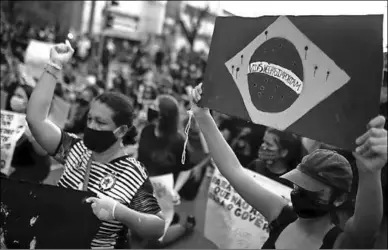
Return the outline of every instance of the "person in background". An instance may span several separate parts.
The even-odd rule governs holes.
[[[192,166],[190,163],[191,153],[190,149],[186,151],[186,160],[185,164],[181,164],[181,159],[184,148],[184,137],[179,131],[180,121],[178,103],[173,97],[166,95],[162,95],[158,97],[150,108],[148,120],[150,123],[144,127],[140,135],[138,151],[138,160],[144,164],[151,177],[173,173],[175,181],[174,190],[175,201],[178,202],[180,198],[178,193],[190,176],[190,170]],[[192,231],[195,225],[195,220],[189,217],[184,226],[178,224],[170,226],[162,242],[148,242],[147,247],[155,247],[159,248],[165,246],[174,242],[186,234]]]
[[[304,157],[298,167],[282,176],[295,184],[291,196],[292,206],[284,199],[263,188],[254,177],[246,172],[221,134],[211,116],[208,109],[201,108],[196,105],[201,99],[202,89],[200,84],[192,91],[193,105],[192,109],[195,117],[208,144],[212,157],[221,173],[231,184],[236,191],[254,208],[262,214],[269,223],[269,237],[261,249],[321,249],[354,248],[370,248],[380,227],[383,215],[383,200],[381,184],[381,172],[387,161],[387,132],[384,128],[385,120],[382,116],[372,119],[367,126],[368,130],[355,141],[357,148],[353,154],[357,161],[357,166],[359,174],[358,189],[354,215],[347,222],[343,230],[333,223],[331,214],[335,213],[337,207],[344,203],[351,188],[353,175],[349,162],[342,156],[334,151],[319,149]]]
[[[80,94],[76,100],[73,111],[64,129],[65,131],[70,133],[79,134],[83,133],[87,123],[87,118],[90,107],[90,104],[95,97],[99,94],[98,89],[94,86],[88,86],[84,88],[84,89]]]
[[[36,183],[41,183],[46,179],[50,172],[51,160],[47,153],[39,144],[32,135],[28,126],[26,126],[25,132],[19,140],[16,145],[11,164],[14,170],[9,177],[14,179],[25,180]],[[32,93],[33,89],[30,85],[20,85],[18,83],[14,91],[10,93],[6,106],[6,110],[18,113],[24,114],[26,113],[28,101]]]
[[[113,248],[118,246],[119,239],[127,229],[137,233],[143,238],[152,240],[158,239],[163,235],[165,223],[161,210],[153,193],[153,188],[146,170],[141,163],[126,154],[124,149],[123,138],[129,134],[134,136],[133,117],[133,109],[130,100],[122,94],[111,92],[104,93],[96,98],[91,104],[83,139],[62,130],[49,120],[48,114],[56,83],[63,65],[69,61],[74,51],[69,43],[65,44],[56,44],[50,51],[50,61],[46,66],[31,96],[27,110],[27,120],[34,138],[52,156],[66,168],[58,183],[59,187],[80,190],[88,190],[93,192],[99,197],[90,197],[85,201],[91,204],[91,211],[102,221],[99,229],[91,243],[91,248]]]
[[[263,138],[263,142],[258,151],[258,159],[252,162],[247,168],[269,178],[292,188],[293,184],[287,180],[279,177],[295,168],[301,159],[301,143],[298,137],[289,132],[281,131],[271,128],[267,128]]]

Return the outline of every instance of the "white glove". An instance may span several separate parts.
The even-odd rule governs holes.
[[[95,215],[101,220],[106,221],[111,221],[116,220],[115,217],[115,211],[117,204],[118,206],[118,201],[115,200],[107,196],[100,193],[98,193],[98,198],[96,197],[89,197],[86,201],[87,203],[91,203],[91,206]]]

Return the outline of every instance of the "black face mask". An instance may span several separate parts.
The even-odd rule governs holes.
[[[84,138],[83,138],[85,146],[90,150],[97,153],[101,153],[109,149],[117,140],[116,135],[115,137],[114,131],[102,131],[96,130],[86,127],[84,131]]]
[[[157,119],[158,119],[159,115],[159,112],[151,108],[148,108],[147,114],[147,118],[148,122],[152,122]]]
[[[89,105],[89,102],[83,99],[79,98],[78,100],[77,98],[77,102],[81,105],[80,106],[84,107]]]
[[[303,189],[299,189],[291,191],[291,199],[294,211],[298,216],[298,217],[308,219],[317,218],[322,217],[329,213],[336,208],[331,204],[323,204],[321,201],[320,203],[318,198],[312,198],[317,195],[315,192],[311,192]]]

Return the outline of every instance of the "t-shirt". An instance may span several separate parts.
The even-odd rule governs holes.
[[[280,178],[281,175],[273,173],[267,168],[265,162],[264,162],[260,160],[255,160],[248,165],[248,169],[249,169],[264,176],[269,178],[275,181],[291,188],[293,188],[293,184],[289,181],[285,179]]]
[[[138,160],[144,164],[151,176],[158,176],[170,173],[177,174],[182,171],[190,169],[192,165],[190,163],[190,151],[186,149],[186,160],[184,165],[182,165],[181,160],[184,144],[184,137],[179,133],[166,138],[160,138],[155,135],[155,124],[150,124],[145,126],[141,133],[138,150]]]
[[[277,218],[270,223],[269,227],[270,231],[269,233],[269,237],[263,245],[261,249],[276,249],[275,243],[282,232],[287,226],[297,220],[298,217],[291,206],[285,206]],[[320,249],[332,249],[334,245],[337,238],[342,231],[338,226],[334,226],[332,229],[327,232],[323,239]]]
[[[158,214],[161,210],[156,199],[153,194],[153,188],[148,176],[147,172],[140,162],[133,158],[128,156],[124,156],[115,159],[107,163],[91,162],[89,181],[87,190],[97,193],[99,192],[116,200],[130,208],[139,212],[153,214]],[[87,163],[91,156],[92,152],[85,147],[84,141],[72,134],[62,131],[62,136],[61,141],[54,155],[55,159],[63,164],[65,168],[64,172],[58,183],[58,186],[66,188],[78,189],[83,183],[86,171]],[[101,225],[91,244],[91,248],[114,248],[114,247],[119,236],[125,228],[121,222],[117,221],[102,221]],[[109,190],[104,191],[101,187],[107,179],[105,178],[113,174],[115,177],[115,181]]]

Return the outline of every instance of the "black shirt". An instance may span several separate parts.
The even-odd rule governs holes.
[[[262,249],[276,249],[275,244],[279,236],[284,229],[290,224],[294,222],[297,218],[297,216],[293,210],[293,208],[289,206],[285,206],[282,211],[279,215],[269,226],[270,231],[269,233],[269,237],[265,243],[263,244]],[[323,243],[320,249],[332,249],[335,242],[338,236],[342,231],[339,227],[335,226],[324,236]]]
[[[263,161],[259,160],[255,160],[249,164],[248,169],[249,169],[255,172],[271,179],[282,184],[291,188],[293,188],[293,184],[289,181],[285,179],[280,178],[280,176],[283,174],[276,174],[272,172],[267,168],[265,163]],[[284,175],[286,173],[285,171]]]
[[[182,171],[187,170],[191,168],[189,151],[186,149],[186,160],[184,165],[182,165],[181,160],[184,144],[184,137],[179,133],[166,138],[160,137],[160,138],[155,135],[155,124],[148,124],[142,131],[139,142],[138,153],[138,160],[143,163],[150,175],[151,176],[158,176],[170,173],[177,174]]]

